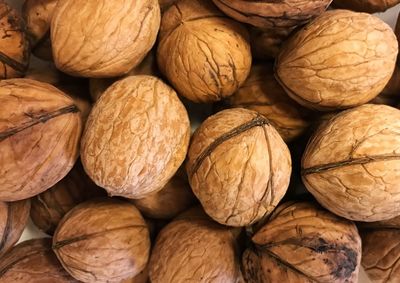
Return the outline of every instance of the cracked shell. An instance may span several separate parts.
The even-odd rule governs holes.
[[[246,226],[254,223],[271,213],[287,191],[291,173],[291,159],[289,150],[280,136],[267,119],[257,112],[239,108],[222,111],[208,118],[193,135],[187,159],[187,170],[190,183],[194,193],[200,201],[206,213],[219,223],[232,226]]]
[[[71,75],[87,77],[112,77],[125,74],[140,63],[155,43],[160,24],[160,8],[157,0],[137,0],[109,1],[105,0],[94,1],[59,0],[53,15],[51,26],[51,39],[55,64],[60,70]]]
[[[111,194],[136,199],[145,197],[149,194],[161,190],[178,169],[185,159],[190,136],[190,125],[188,115],[185,108],[177,96],[174,90],[157,78],[149,76],[131,76],[117,82],[107,89],[97,102],[90,113],[82,140],[81,158],[86,172],[97,185],[104,188]]]
[[[375,13],[379,12],[383,12],[392,7],[400,3],[400,1],[398,0],[334,0],[333,5],[338,8],[351,10],[359,12]]]
[[[3,109],[0,113],[0,201],[12,201],[29,198],[46,190],[65,177],[77,160],[79,152],[79,143],[82,127],[82,123],[79,109],[71,98],[56,88],[48,84],[26,79],[0,80],[0,104]]]
[[[294,282],[298,283],[319,282],[356,283],[360,266],[361,256],[361,240],[356,227],[352,222],[341,218],[311,203],[303,202],[291,202],[280,205],[270,219],[253,237],[252,241],[256,246],[249,248],[244,252],[242,260],[245,280],[249,283],[268,282]]]
[[[391,28],[380,19],[372,15],[342,10],[333,10],[323,14],[297,33],[286,42],[276,61],[276,76],[278,80],[290,96],[304,106],[319,110],[331,110],[348,108],[364,104],[378,95],[384,88],[390,79],[394,70],[398,48],[396,38]]]
[[[218,101],[233,94],[243,83],[249,74],[251,63],[251,53],[248,32],[244,26],[226,17],[212,4],[211,0],[180,0],[163,14],[160,35],[160,42],[157,52],[157,59],[160,70],[168,79],[177,91],[181,95],[192,101],[204,103]]]
[[[302,175],[303,181],[307,188],[323,206],[338,215],[353,220],[369,222],[389,219],[400,215],[400,208],[398,204],[400,200],[400,189],[398,185],[400,181],[400,158],[398,145],[400,141],[400,110],[384,105],[377,105],[367,104],[362,106],[340,113],[320,127],[309,142],[303,156],[302,163]]]

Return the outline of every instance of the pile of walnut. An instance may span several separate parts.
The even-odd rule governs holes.
[[[281,282],[356,282],[362,266],[373,282],[400,282],[400,109],[400,73],[397,66],[398,42],[391,28],[371,13],[383,11],[398,4],[400,0],[312,0],[308,1],[290,0],[119,0],[26,0],[22,10],[18,11],[0,0],[0,218],[0,282],[141,282],[165,283],[194,282],[236,283]],[[16,245],[30,217],[36,226],[51,237],[26,241]],[[42,61],[38,68],[32,65],[31,52]]]

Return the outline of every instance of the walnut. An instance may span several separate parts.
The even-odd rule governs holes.
[[[256,111],[266,117],[287,143],[303,134],[309,125],[308,117],[310,113],[289,97],[275,79],[272,65],[264,63],[263,65],[257,64],[253,65],[251,72],[248,78],[241,88],[232,96],[226,100],[226,104],[231,107],[240,107]]]
[[[253,236],[252,241],[255,245],[244,252],[242,260],[245,280],[249,283],[268,282],[349,282],[356,283],[361,259],[361,240],[356,227],[352,222],[338,217],[331,213],[311,203],[303,202],[291,202],[280,205],[268,222]]]
[[[383,89],[390,79],[394,69],[398,48],[396,39],[392,30],[388,25],[378,18],[369,14],[359,13],[343,10],[335,10],[326,12],[290,38],[278,56],[276,64],[276,75],[278,80],[292,98],[307,107],[320,110],[331,110],[348,108],[363,104],[377,96]]]
[[[253,57],[257,59],[264,60],[274,59],[278,55],[280,50],[282,47],[283,43],[289,36],[292,30],[292,29],[279,28],[273,29],[264,30],[257,28],[253,27],[250,29],[251,45]]]
[[[190,184],[195,194],[208,214],[216,221],[222,224],[233,226],[245,226],[255,223],[274,209],[286,192],[289,183],[291,172],[291,163],[290,152],[280,136],[267,119],[257,112],[239,108],[222,111],[208,118],[193,135],[187,158],[187,170]]]
[[[302,177],[307,188],[323,206],[340,216],[353,220],[370,222],[390,219],[400,214],[400,208],[398,204],[400,200],[400,190],[398,184],[400,180],[400,171],[399,150],[397,145],[400,141],[400,110],[388,106],[367,104],[339,114],[324,124],[314,135],[309,142],[304,154],[302,162]]]
[[[0,104],[3,109],[0,113],[0,185],[0,201],[13,201],[28,198],[38,194],[53,186],[67,174],[73,166],[78,157],[82,122],[78,108],[72,99],[56,88],[51,85],[27,79],[0,80]]]
[[[55,8],[51,24],[51,40],[53,47],[54,60],[58,68],[62,71],[72,75],[87,77],[113,77],[125,74],[140,63],[155,43],[160,23],[160,8],[157,0],[119,1],[88,1],[60,0]]]
[[[150,248],[150,241],[148,228],[140,213],[132,204],[114,199],[97,199],[80,204],[67,213],[58,226],[53,238],[53,249],[65,269],[76,279],[85,282],[118,282],[138,275],[146,266],[148,260]]]
[[[353,10],[355,11],[362,12],[372,13],[383,12],[392,7],[400,3],[400,1],[398,0],[334,0],[333,5],[338,8]]]
[[[249,42],[249,35],[244,26],[222,15],[210,0],[180,0],[163,14],[160,33],[160,41],[157,52],[157,59],[160,70],[169,80],[179,94],[195,102],[212,102],[220,100],[233,94],[242,84],[248,76],[251,65],[251,54]]]

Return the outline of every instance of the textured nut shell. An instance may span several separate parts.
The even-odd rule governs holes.
[[[287,42],[277,58],[276,67],[276,74],[279,81],[291,97],[307,107],[320,110],[328,110],[348,108],[363,104],[372,99],[380,93],[392,76],[398,51],[398,45],[392,29],[388,25],[378,18],[369,14],[359,13],[343,10],[333,10],[323,14],[297,33]]]
[[[288,28],[274,29],[264,30],[253,27],[250,30],[251,45],[253,57],[257,59],[264,60],[274,59],[279,53],[282,47],[283,42],[287,39],[292,29]]]
[[[161,10],[161,11],[165,11],[166,10],[176,2],[178,0],[158,0]]]
[[[5,80],[0,82],[0,101],[3,111],[0,111],[0,185],[0,199],[4,201],[11,201],[23,199],[39,194],[52,186],[64,177],[73,166],[78,156],[82,124],[79,111],[73,100],[51,85],[27,79],[15,79],[13,80]]]
[[[5,283],[78,283],[78,281],[71,277],[64,269],[51,249],[51,239],[46,238],[42,239],[36,239],[23,242],[14,247],[10,252],[0,259],[0,282]]]
[[[338,8],[353,10],[355,11],[362,12],[372,13],[383,12],[392,7],[396,5],[400,2],[399,0],[334,0],[333,5]]]
[[[278,133],[270,124],[267,119],[256,112],[239,108],[222,111],[208,118],[193,135],[188,155],[187,168],[190,183],[194,193],[199,199],[207,214],[219,223],[234,226],[246,226],[258,221],[273,210],[284,195],[287,189],[291,173],[291,159],[289,150]]]
[[[130,198],[142,198],[149,194],[160,190],[176,172],[184,160],[186,155],[190,134],[190,124],[186,110],[178,98],[174,90],[155,77],[147,76],[131,76],[117,82],[110,87],[101,97],[94,106],[87,122],[85,132],[82,139],[82,147],[81,154],[82,162],[87,173],[96,184],[104,188],[112,195],[118,195]]]
[[[124,279],[131,278],[140,273],[145,267],[148,261],[150,246],[149,232],[146,224],[140,213],[132,204],[112,199],[87,201],[73,208],[61,221],[53,237],[53,249],[65,269],[75,278],[84,282],[119,282]]]
[[[124,280],[120,283],[148,283],[149,281],[148,268],[147,266],[144,270],[134,277],[130,279]]]
[[[179,94],[195,102],[210,102],[217,101],[234,93],[246,79],[249,73],[251,65],[251,55],[248,32],[242,25],[223,16],[211,2],[211,0],[181,0],[165,12],[162,18],[160,34],[160,42],[157,53],[157,59],[160,70],[169,80]]]
[[[105,0],[94,1],[59,0],[51,22],[51,39],[53,46],[53,52],[54,60],[58,68],[64,72],[74,75],[88,77],[109,77],[118,76],[126,73],[139,64],[150,50],[155,42],[160,23],[160,8],[157,0],[137,0],[109,1]]]
[[[400,178],[400,158],[398,145],[400,141],[400,110],[388,106],[367,104],[341,113],[336,116],[319,129],[311,139],[304,153],[302,163],[303,181],[307,188],[317,199],[322,205],[336,214],[352,220],[364,221],[368,222],[384,220],[400,215],[400,208],[398,204],[400,200],[400,189],[398,185]]]

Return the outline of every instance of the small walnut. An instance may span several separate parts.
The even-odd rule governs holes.
[[[360,12],[375,13],[379,12],[383,12],[392,7],[400,3],[400,1],[398,0],[334,0],[333,5],[338,8],[352,10]]]
[[[207,214],[219,223],[234,226],[245,226],[255,223],[274,209],[286,192],[289,183],[291,172],[291,163],[290,152],[280,136],[267,119],[257,112],[244,109],[237,108],[222,111],[208,118],[193,135],[188,155],[187,170],[190,183],[194,193],[199,199]]]
[[[391,28],[377,17],[363,13],[359,13],[343,10],[335,10],[326,12],[290,38],[278,56],[276,64],[276,75],[278,80],[292,98],[307,107],[319,110],[331,110],[348,108],[363,104],[374,98],[381,92],[392,76],[398,51],[397,41]]]
[[[340,216],[353,220],[370,222],[384,220],[400,215],[400,208],[398,204],[400,200],[400,189],[398,185],[400,181],[400,158],[398,145],[400,141],[400,110],[388,106],[367,104],[341,113],[325,123],[314,135],[309,142],[303,156],[302,165],[302,173],[303,181],[307,188],[323,206]]]
[[[114,199],[97,199],[80,204],[67,213],[58,226],[53,238],[53,249],[65,269],[76,279],[85,282],[118,282],[138,275],[146,266],[148,260],[150,248],[150,241],[148,228],[139,211],[132,204]]]
[[[58,68],[62,71],[72,75],[87,77],[113,77],[125,74],[140,63],[155,43],[160,24],[160,8],[157,0],[117,1],[89,1],[59,0],[54,12],[51,24],[51,40],[53,47],[54,60]]]
[[[280,28],[264,30],[258,28],[252,27],[250,30],[251,46],[253,57],[257,59],[263,60],[267,60],[276,58],[280,51],[284,42],[289,36],[292,30],[291,28]]]
[[[211,102],[220,100],[233,94],[242,84],[248,76],[251,65],[251,54],[248,33],[244,26],[226,17],[212,4],[211,0],[179,0],[163,14],[160,35],[160,42],[157,53],[157,57],[160,70],[169,80],[179,94],[195,102]]]
[[[356,227],[352,222],[338,217],[331,213],[311,203],[303,202],[291,202],[280,205],[265,226],[254,235],[252,240],[256,247],[249,248],[244,252],[242,260],[245,280],[249,283],[270,282],[330,282],[357,283],[361,257],[361,240]]]
[[[27,79],[0,80],[0,104],[3,109],[0,114],[0,201],[12,201],[29,198],[42,192],[53,186],[67,174],[73,166],[78,157],[82,123],[79,110],[72,99],[56,88],[51,85]]]

